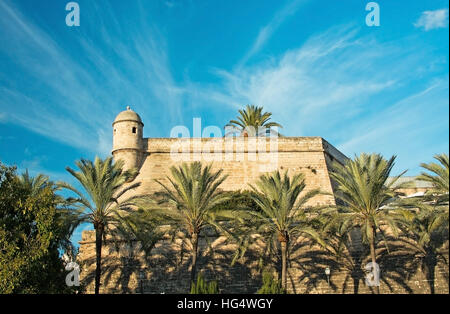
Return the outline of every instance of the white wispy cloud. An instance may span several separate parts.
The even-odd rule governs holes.
[[[287,52],[278,59],[272,59],[257,65],[240,68],[232,72],[217,69],[216,74],[223,79],[218,86],[208,86],[192,83],[183,90],[192,96],[195,102],[217,102],[239,107],[247,103],[258,104],[275,113],[275,117],[286,125],[286,135],[318,135],[326,133],[335,128],[343,121],[349,121],[365,110],[362,106],[370,96],[389,89],[400,82],[407,76],[406,72],[414,62],[420,59],[420,54],[409,55],[410,49],[400,50],[390,44],[381,44],[368,37],[362,38],[356,29],[350,26],[334,27],[323,33],[313,36],[299,48]]]
[[[448,151],[448,127],[449,123],[448,114],[449,100],[448,102],[449,82],[448,75],[435,80],[416,93],[405,97],[372,115],[358,120],[346,132],[348,139],[338,144],[340,150],[353,153],[370,152],[378,152],[382,150],[387,155],[397,155],[404,168],[398,170],[411,170],[416,174],[419,170],[419,160],[424,161],[430,159],[433,153]],[[440,139],[433,142],[432,139]],[[411,158],[412,154],[416,158]]]
[[[284,6],[280,10],[276,12],[274,16],[268,24],[261,28],[257,36],[250,49],[243,58],[240,62],[240,65],[244,64],[264,46],[275,32],[281,25],[284,22],[291,16],[292,16],[297,12],[300,7],[307,0],[291,0]]]
[[[329,140],[346,154],[352,155],[365,149],[385,153],[398,153],[408,157],[419,148],[413,140],[416,135],[422,144],[427,136],[436,136],[437,130],[448,128],[448,120],[442,119],[438,112],[444,112],[448,106],[448,90],[443,87],[446,83],[446,79],[441,79],[436,82],[422,82],[421,78],[438,65],[425,62],[436,58],[427,58],[426,49],[421,49],[413,38],[406,38],[400,42],[380,42],[370,35],[361,35],[358,29],[351,25],[333,27],[322,33],[313,35],[301,47],[288,51],[282,55],[251,66],[243,66],[231,71],[216,69],[214,73],[222,79],[218,85],[206,85],[193,82],[189,82],[182,91],[190,96],[192,103],[204,104],[205,108],[214,104],[232,106],[237,109],[248,103],[257,104],[272,112],[274,119],[284,125],[283,134],[290,136],[321,136]],[[431,155],[445,148],[445,140],[431,152],[431,146],[421,150],[420,156]],[[422,90],[423,94],[411,95],[410,84],[418,84]],[[420,112],[432,105],[434,110],[424,114]],[[439,123],[431,121],[432,111]],[[417,134],[419,130],[423,131],[422,135]],[[411,158],[417,164],[417,159]]]
[[[181,99],[169,90],[174,84],[170,70],[164,39],[152,26],[147,24],[145,16],[135,18],[138,26],[125,34],[111,7],[106,2],[100,6],[91,2],[92,7],[84,9],[84,29],[89,30],[92,25],[85,25],[93,21],[98,37],[94,39],[80,28],[79,33],[67,28],[67,36],[73,36],[72,42],[76,43],[78,51],[74,53],[66,46],[61,46],[56,35],[50,31],[42,28],[29,17],[22,14],[20,10],[8,1],[0,1],[0,34],[9,44],[0,46],[0,52],[12,60],[18,70],[13,73],[0,73],[0,99],[1,111],[5,110],[10,121],[50,138],[87,151],[103,155],[109,154],[112,145],[111,122],[116,114],[130,105],[146,120],[155,121],[145,128],[154,134],[160,134],[163,126],[183,119],[180,111]],[[26,85],[18,83],[23,81],[34,82]]]
[[[80,52],[77,60],[49,34],[26,18],[8,2],[0,2],[0,35],[7,34],[8,46],[0,46],[0,51],[15,61],[28,80],[38,82],[34,88],[45,88],[49,93],[36,98],[31,90],[23,90],[14,84],[15,73],[0,73],[0,80],[10,83],[0,87],[0,105],[8,109],[6,118],[43,135],[83,149],[109,154],[111,147],[111,120],[128,103],[143,117],[147,134],[166,136],[160,129],[182,123],[184,114],[188,120],[187,108],[206,109],[212,116],[216,112],[210,108],[227,107],[231,111],[249,103],[257,104],[274,113],[273,118],[284,125],[283,134],[290,136],[323,136],[348,155],[364,150],[407,155],[419,149],[418,145],[437,132],[448,131],[448,120],[442,119],[442,112],[448,112],[448,77],[425,83],[420,79],[437,67],[448,66],[448,61],[438,62],[439,57],[428,58],[427,51],[415,38],[406,38],[392,42],[380,42],[371,35],[362,35],[359,29],[351,25],[339,25],[319,34],[314,34],[301,46],[255,64],[247,65],[245,61],[260,51],[283,22],[301,6],[302,0],[290,2],[276,14],[270,23],[263,27],[249,51],[233,70],[214,69],[213,74],[220,78],[218,83],[206,83],[187,80],[177,84],[172,76],[164,36],[147,23],[144,15],[136,17],[138,26],[124,34],[111,7],[107,4],[97,9],[102,11],[95,20],[99,38],[91,38],[82,33],[73,39],[78,41]],[[420,151],[420,158],[445,149],[445,143],[433,147],[429,145]],[[411,95],[412,84],[418,92]],[[95,16],[96,9],[88,11]]]
[[[423,11],[420,17],[413,25],[418,28],[422,28],[426,31],[439,28],[444,28],[448,27],[449,11],[447,7],[446,9],[442,9],[431,11]]]

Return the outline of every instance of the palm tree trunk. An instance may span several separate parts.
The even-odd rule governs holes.
[[[355,276],[352,277],[353,283],[353,289],[354,293],[353,291],[354,294],[358,294],[359,288],[359,278],[358,278]]]
[[[99,294],[99,290],[101,283],[100,284],[101,276],[101,261],[102,255],[101,257],[102,249],[102,240],[103,236],[104,228],[103,224],[99,223],[94,225],[96,233],[96,262],[95,283],[95,294]]]
[[[379,278],[379,274],[377,273],[376,260],[375,246],[376,234],[376,230],[374,226],[372,226],[372,237],[370,240],[370,248],[373,271],[375,278]],[[379,285],[375,286],[375,293],[378,294],[380,293]]]
[[[287,290],[287,242],[285,241],[281,241],[280,244],[281,248],[282,262],[282,267],[281,271],[282,271],[281,275],[282,285],[283,289]]]
[[[426,275],[430,290],[431,295],[432,294],[435,294],[434,276],[435,270],[435,265],[430,264],[429,266],[428,264],[424,267],[428,270],[426,270]]]
[[[432,252],[428,252],[427,256],[425,259],[425,263],[424,267],[425,273],[426,278],[429,285],[430,291],[431,294],[435,294],[435,271],[437,263],[437,260],[435,256]]]
[[[192,255],[192,259],[191,278],[191,283],[195,281],[197,265],[198,244],[198,233],[193,232],[191,236],[191,241],[193,248]]]

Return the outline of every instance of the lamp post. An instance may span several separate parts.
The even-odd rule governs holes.
[[[329,267],[326,267],[325,272],[326,277],[327,275],[327,280],[328,286],[330,285],[330,281],[329,278],[330,280],[330,275],[331,271]]]
[[[143,280],[145,279],[145,275],[143,270],[141,269],[139,272],[139,281],[140,289],[140,293],[143,294]]]

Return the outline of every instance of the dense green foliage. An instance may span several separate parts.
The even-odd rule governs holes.
[[[33,179],[26,173],[21,177],[17,175],[14,167],[7,167],[0,163],[0,293],[67,293],[73,291],[65,285],[65,272],[63,262],[60,258],[60,249],[67,246],[67,230],[63,221],[64,210],[60,208],[61,200],[55,193],[55,186],[44,176],[40,175]]]
[[[250,191],[244,190],[246,191],[235,191],[227,192],[229,197],[227,200],[219,204],[215,208],[215,210],[229,210],[234,211],[245,210],[249,210],[258,211],[259,208],[255,201],[252,199]]]

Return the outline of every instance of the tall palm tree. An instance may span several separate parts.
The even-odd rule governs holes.
[[[247,105],[244,110],[239,110],[239,115],[236,120],[232,120],[225,126],[235,128],[239,130],[242,135],[254,136],[258,135],[259,128],[264,128],[269,129],[272,127],[277,127],[282,128],[281,124],[274,122],[268,122],[271,118],[272,113],[268,112],[263,112],[263,107],[260,107],[252,105]]]
[[[71,185],[63,182],[57,184],[61,187],[70,190],[76,194],[75,198],[70,197],[66,200],[75,207],[79,214],[74,224],[78,225],[82,223],[92,223],[94,227],[96,236],[96,260],[95,283],[95,294],[99,293],[102,268],[101,269],[102,251],[102,246],[107,232],[113,232],[114,225],[120,225],[120,214],[131,210],[142,196],[134,196],[121,199],[127,191],[135,188],[141,184],[137,183],[126,184],[131,179],[135,177],[138,170],[134,169],[123,171],[123,163],[121,160],[114,162],[111,156],[103,160],[96,156],[94,162],[83,159],[75,163],[79,169],[78,172],[66,166],[66,170],[77,179],[84,191],[80,191]]]
[[[212,171],[212,166],[210,165],[203,167],[199,161],[192,163],[183,163],[180,167],[170,167],[171,177],[166,177],[170,184],[166,185],[156,179],[163,189],[162,191],[155,193],[159,205],[169,205],[169,209],[160,207],[160,214],[168,224],[172,227],[173,231],[180,231],[188,235],[192,246],[191,282],[194,282],[196,278],[199,236],[206,227],[220,228],[217,222],[217,215],[219,214],[215,209],[221,204],[230,198],[229,194],[218,189],[227,176],[222,176],[222,170],[216,171]]]
[[[265,237],[267,244],[276,239],[281,249],[281,279],[283,288],[287,289],[287,260],[290,241],[294,242],[301,235],[322,243],[319,234],[313,227],[313,220],[308,214],[315,209],[305,205],[309,200],[320,193],[317,189],[306,192],[300,197],[306,186],[303,174],[296,174],[291,179],[286,171],[282,176],[278,170],[270,174],[265,174],[260,177],[255,186],[251,185],[252,192],[251,197],[261,210],[259,211],[249,211],[250,216],[254,219],[255,233],[263,235]]]
[[[396,183],[404,172],[390,180],[388,179],[395,162],[395,155],[388,160],[384,159],[380,154],[368,154],[362,153],[359,157],[355,156],[354,160],[349,160],[343,165],[335,162],[331,175],[332,179],[337,183],[337,197],[343,205],[338,206],[339,215],[337,217],[347,225],[351,225],[354,228],[360,228],[364,241],[369,243],[370,248],[373,272],[376,276],[376,253],[377,232],[383,233],[381,227],[387,225],[396,237],[397,233],[397,225],[394,212],[389,204],[393,202],[400,193],[397,190],[403,186]],[[375,291],[379,294],[379,286],[375,286]]]

